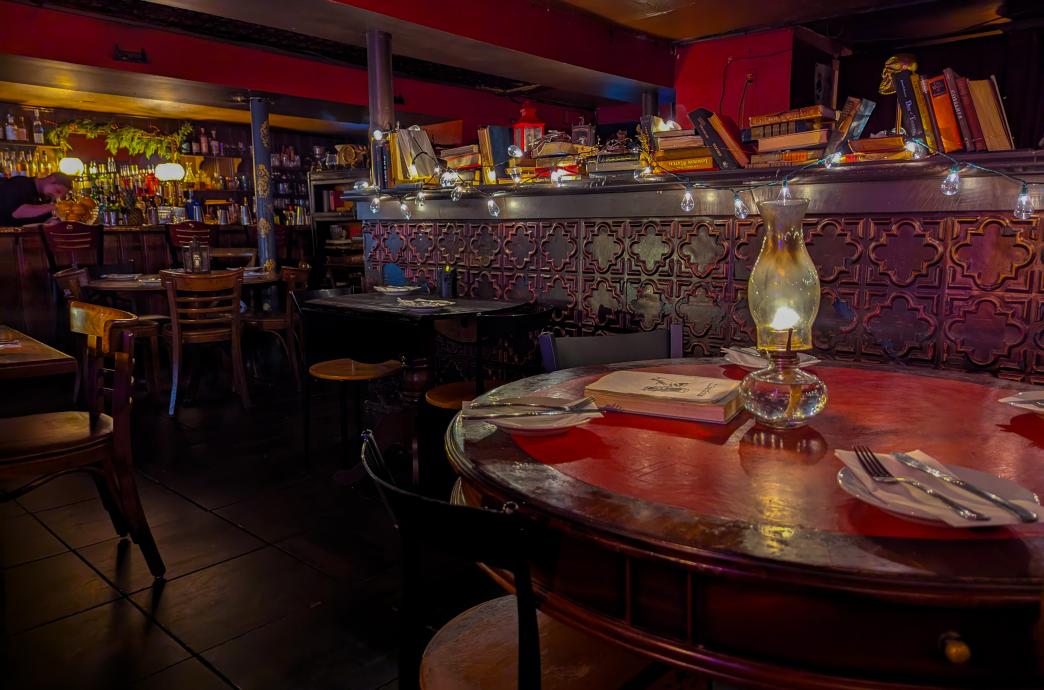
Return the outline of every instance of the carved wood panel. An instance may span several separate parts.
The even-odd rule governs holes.
[[[383,264],[403,264],[407,278],[435,286],[436,270],[445,263],[457,267],[461,294],[545,302],[555,307],[551,329],[560,334],[587,334],[619,329],[653,329],[679,319],[684,325],[686,351],[693,355],[716,355],[726,345],[753,343],[754,329],[746,302],[746,283],[763,238],[763,225],[758,215],[742,220],[726,217],[524,220],[433,223],[374,223],[366,226],[370,281],[380,279]],[[1044,241],[1040,217],[1019,222],[1004,214],[820,216],[805,219],[806,242],[822,282],[822,300],[814,331],[815,349],[824,357],[855,361],[876,361],[992,372],[1000,376],[1044,383]]]

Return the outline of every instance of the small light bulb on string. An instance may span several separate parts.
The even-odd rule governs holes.
[[[959,168],[956,166],[952,166],[941,184],[940,189],[943,195],[948,196],[955,196],[959,194],[961,182],[959,174]]]
[[[406,220],[410,220],[412,217],[412,211],[406,201],[402,200],[399,204],[399,209],[403,218]]]
[[[442,169],[441,165],[437,164],[434,167],[433,172],[434,176],[441,176],[442,172],[443,172]]]
[[[379,196],[373,196],[370,200],[369,205],[369,209],[371,213],[376,215],[380,211],[381,201]]]
[[[426,191],[421,190],[416,193],[416,209],[423,209],[425,205],[426,195]]]
[[[1034,207],[1029,192],[1027,183],[1023,183],[1019,194],[1017,198],[1013,214],[1016,219],[1023,220],[1030,220],[1034,211]]]
[[[463,196],[466,190],[463,184],[458,184],[452,188],[451,195],[450,194],[452,202],[459,202]]]
[[[372,137],[374,141],[382,141],[384,137],[385,133],[381,129],[375,128],[372,132]]]
[[[499,206],[494,198],[490,198],[487,202],[487,209],[489,214],[493,217],[499,217],[501,210]]]
[[[750,210],[741,197],[738,192],[734,194],[734,216],[738,219],[745,219],[750,215]]]
[[[827,169],[831,169],[840,163],[844,155],[840,152],[835,152],[829,156],[824,160],[824,164]]]
[[[454,186],[457,178],[456,174],[452,171],[447,170],[441,174],[440,179],[440,183],[442,187],[450,187]]]
[[[692,189],[690,188],[686,188],[683,193],[680,204],[680,207],[683,212],[690,213],[694,211],[696,204]]]
[[[553,184],[557,187],[562,187],[564,184],[564,178],[566,175],[566,171],[557,167],[555,170],[551,171],[550,175],[550,179]]]
[[[792,196],[790,190],[788,180],[784,179],[782,183],[778,199],[780,201],[786,202],[791,200]]]
[[[370,189],[371,185],[369,181],[361,179],[356,181],[353,185],[353,190],[357,192],[361,192]]]
[[[642,168],[635,169],[634,174],[634,179],[637,181],[642,181],[645,176],[652,174],[653,170],[652,166],[646,166]]]
[[[512,158],[521,158],[524,156],[524,152],[521,147],[515,144],[511,144],[507,149],[508,155]]]
[[[522,174],[520,169],[516,167],[511,169],[510,174],[513,183],[517,185],[521,183],[522,179]]]
[[[920,142],[914,139],[906,140],[905,146],[906,150],[912,153],[915,160],[923,158],[926,154],[926,149]]]
[[[408,130],[412,132],[420,132],[422,128],[419,125],[415,124],[408,127]]]

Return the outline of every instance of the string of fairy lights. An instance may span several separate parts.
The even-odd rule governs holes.
[[[450,201],[459,202],[467,196],[485,197],[488,214],[496,219],[502,212],[496,199],[517,192],[529,181],[539,179],[537,175],[523,176],[517,166],[508,169],[513,183],[510,189],[491,192],[462,177],[457,171],[444,168],[442,161],[426,151],[420,151],[412,158],[411,167],[422,155],[432,158],[435,163],[432,174],[419,183],[419,188],[400,192],[382,190],[370,180],[358,180],[352,188],[356,194],[369,194],[369,211],[375,215],[379,214],[383,197],[397,200],[400,213],[404,220],[411,220],[415,210],[423,210],[429,192],[424,187],[437,181],[441,188],[450,190]],[[752,212],[743,197],[746,193],[754,204],[754,192],[779,186],[778,199],[791,199],[790,180],[813,167],[834,168],[843,161],[843,153],[837,152],[789,169],[780,176],[784,169],[777,169],[775,178],[757,183],[738,185],[697,182],[665,169],[654,163],[634,171],[634,181],[641,183],[671,181],[681,187],[680,209],[686,213],[694,213],[697,207],[695,191],[699,189],[727,191],[733,195],[733,215],[738,219],[746,219]],[[961,193],[961,172],[972,170],[998,176],[1019,186],[1012,213],[1015,219],[1029,220],[1035,210],[1029,186],[1041,184],[980,164],[957,159],[919,139],[906,137],[905,147],[916,161],[932,156],[940,156],[951,164],[939,187],[944,196],[952,197]],[[560,167],[550,171],[549,181],[556,187],[563,187],[571,173]],[[500,162],[496,166],[514,162],[525,155],[518,145],[508,147],[509,160]],[[388,134],[375,128],[371,135],[375,142],[382,143]]]

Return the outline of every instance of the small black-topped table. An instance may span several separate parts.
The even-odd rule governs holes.
[[[418,310],[399,304],[399,298],[374,292],[313,299],[306,302],[303,308],[307,310],[334,312],[375,317],[385,317],[390,316],[417,321],[460,318],[480,314],[507,310],[520,306],[521,302],[463,297],[458,297],[447,299],[454,303],[437,311]],[[436,299],[423,297],[423,299]]]

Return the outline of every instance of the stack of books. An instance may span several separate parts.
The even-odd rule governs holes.
[[[440,151],[440,156],[445,162],[448,169],[456,173],[462,182],[482,183],[482,158],[478,144],[470,144]]]
[[[970,80],[960,76],[952,69],[946,67],[941,75],[927,78],[909,71],[902,71],[895,75],[896,90],[902,125],[908,136],[924,141],[929,147],[949,153],[956,151],[1002,151],[1014,149],[1014,143],[995,77],[991,75],[989,79]]]
[[[709,151],[716,168],[723,170],[732,170],[748,167],[750,163],[750,153],[734,123],[726,117],[721,116],[706,109],[700,108],[689,114],[696,133]]]
[[[602,377],[585,388],[585,395],[593,398],[599,408],[607,408],[622,412],[695,421],[726,423],[733,419],[742,409],[742,402],[739,395],[739,382],[734,380],[640,371],[617,371]]]
[[[653,159],[658,169],[679,173],[716,169],[716,165],[709,148],[705,146],[703,138],[697,135],[694,129],[672,129],[653,132]]]
[[[778,113],[751,117],[749,133],[741,135],[746,141],[756,142],[757,152],[751,156],[750,167],[785,167],[802,165],[823,158],[831,137],[835,131],[835,111],[820,104]]]

